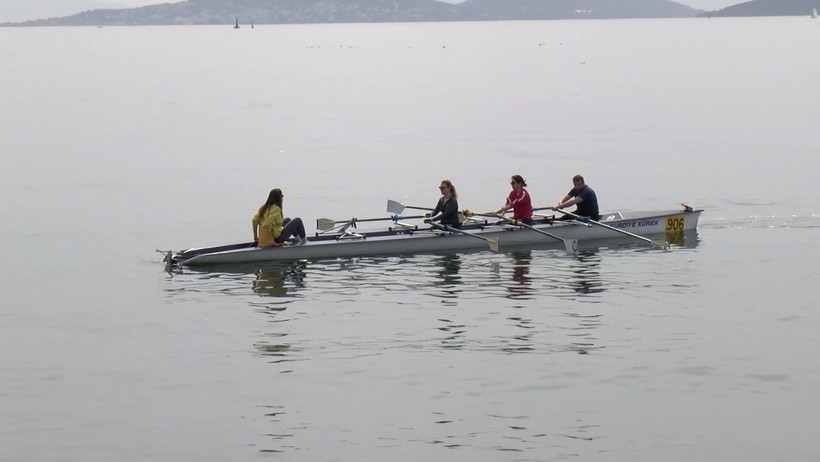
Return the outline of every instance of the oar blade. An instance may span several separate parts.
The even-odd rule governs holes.
[[[650,241],[653,246],[654,247],[665,250],[669,250],[671,249],[671,245],[666,241],[660,241],[652,240]]]
[[[401,214],[407,206],[397,201],[392,200],[388,200],[386,209],[389,213],[394,214]]]
[[[489,238],[488,237],[487,242],[491,251],[496,252],[500,251],[499,250],[499,242],[498,238]]]
[[[318,218],[317,221],[317,229],[320,231],[326,231],[334,228],[338,224],[335,220],[324,218]]]
[[[567,252],[573,253],[577,253],[578,251],[578,241],[575,239],[565,239],[563,241]]]

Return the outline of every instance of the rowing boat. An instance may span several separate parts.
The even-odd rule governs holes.
[[[472,219],[465,222],[460,230],[422,222],[423,216],[405,217],[394,215],[384,218],[332,221],[328,224],[326,219],[317,219],[317,233],[304,245],[286,245],[264,248],[257,247],[251,242],[164,252],[166,262],[175,266],[198,266],[336,258],[381,255],[400,255],[418,253],[437,253],[488,248],[496,251],[500,248],[558,244],[563,240],[568,250],[577,251],[577,242],[631,236],[653,243],[647,236],[661,236],[667,234],[677,234],[696,229],[701,211],[684,205],[684,209],[634,212],[613,212],[602,215],[600,221],[557,220],[555,216],[536,216],[533,225],[521,226],[510,220]],[[367,230],[359,230],[358,223],[388,221],[388,226],[373,226]]]

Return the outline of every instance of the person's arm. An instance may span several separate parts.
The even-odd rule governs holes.
[[[570,194],[567,194],[559,201],[555,208],[560,209],[572,206],[584,201],[583,198],[579,196],[572,197]]]
[[[439,214],[442,210],[442,199],[440,199],[437,203],[435,208],[430,212],[429,212],[424,216],[428,219],[424,221],[430,222],[435,221],[440,218]]]
[[[572,206],[584,201],[583,200],[582,198],[578,196],[575,197],[560,203],[557,206],[558,209],[560,209]]]
[[[496,215],[502,215],[506,213],[508,211],[513,208],[513,205],[511,200],[509,196],[508,196],[506,200],[506,204],[497,210],[498,211],[492,212]]]
[[[561,198],[557,201],[555,206],[553,208],[557,209],[561,208],[560,205],[571,197],[569,194],[567,194]]]
[[[258,243],[258,228],[259,222],[258,211],[254,216],[252,220],[253,241]]]
[[[282,213],[269,213],[270,219],[270,224],[269,229],[271,230],[271,234],[274,240],[278,238],[282,231],[283,227],[283,218]],[[279,232],[274,236],[272,230],[278,230]]]
[[[458,213],[458,202],[452,198],[442,205],[441,212],[438,216],[432,219],[434,221],[440,221],[446,217],[448,218],[457,217]]]
[[[430,212],[425,215],[429,218],[434,217],[442,211],[442,201],[440,198],[434,209]]]

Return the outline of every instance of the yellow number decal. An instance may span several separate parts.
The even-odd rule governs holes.
[[[665,231],[668,233],[678,233],[684,230],[684,216],[673,216],[666,219]]]

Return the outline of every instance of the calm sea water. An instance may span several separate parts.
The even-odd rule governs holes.
[[[209,461],[242,460],[333,461],[389,460],[514,461],[794,461],[820,458],[816,429],[820,423],[820,316],[815,307],[820,232],[820,91],[820,23],[806,18],[282,26],[0,29],[0,268],[0,461]],[[386,199],[432,207],[441,178],[456,183],[462,207],[487,210],[502,205],[512,173],[524,175],[537,206],[550,205],[570,188],[575,173],[583,173],[606,211],[675,208],[682,200],[706,209],[699,230],[664,253],[627,240],[586,246],[577,257],[553,248],[321,261],[204,272],[165,273],[155,251],[248,240],[251,216],[272,186],[284,188],[286,214],[306,219],[384,216]]]

